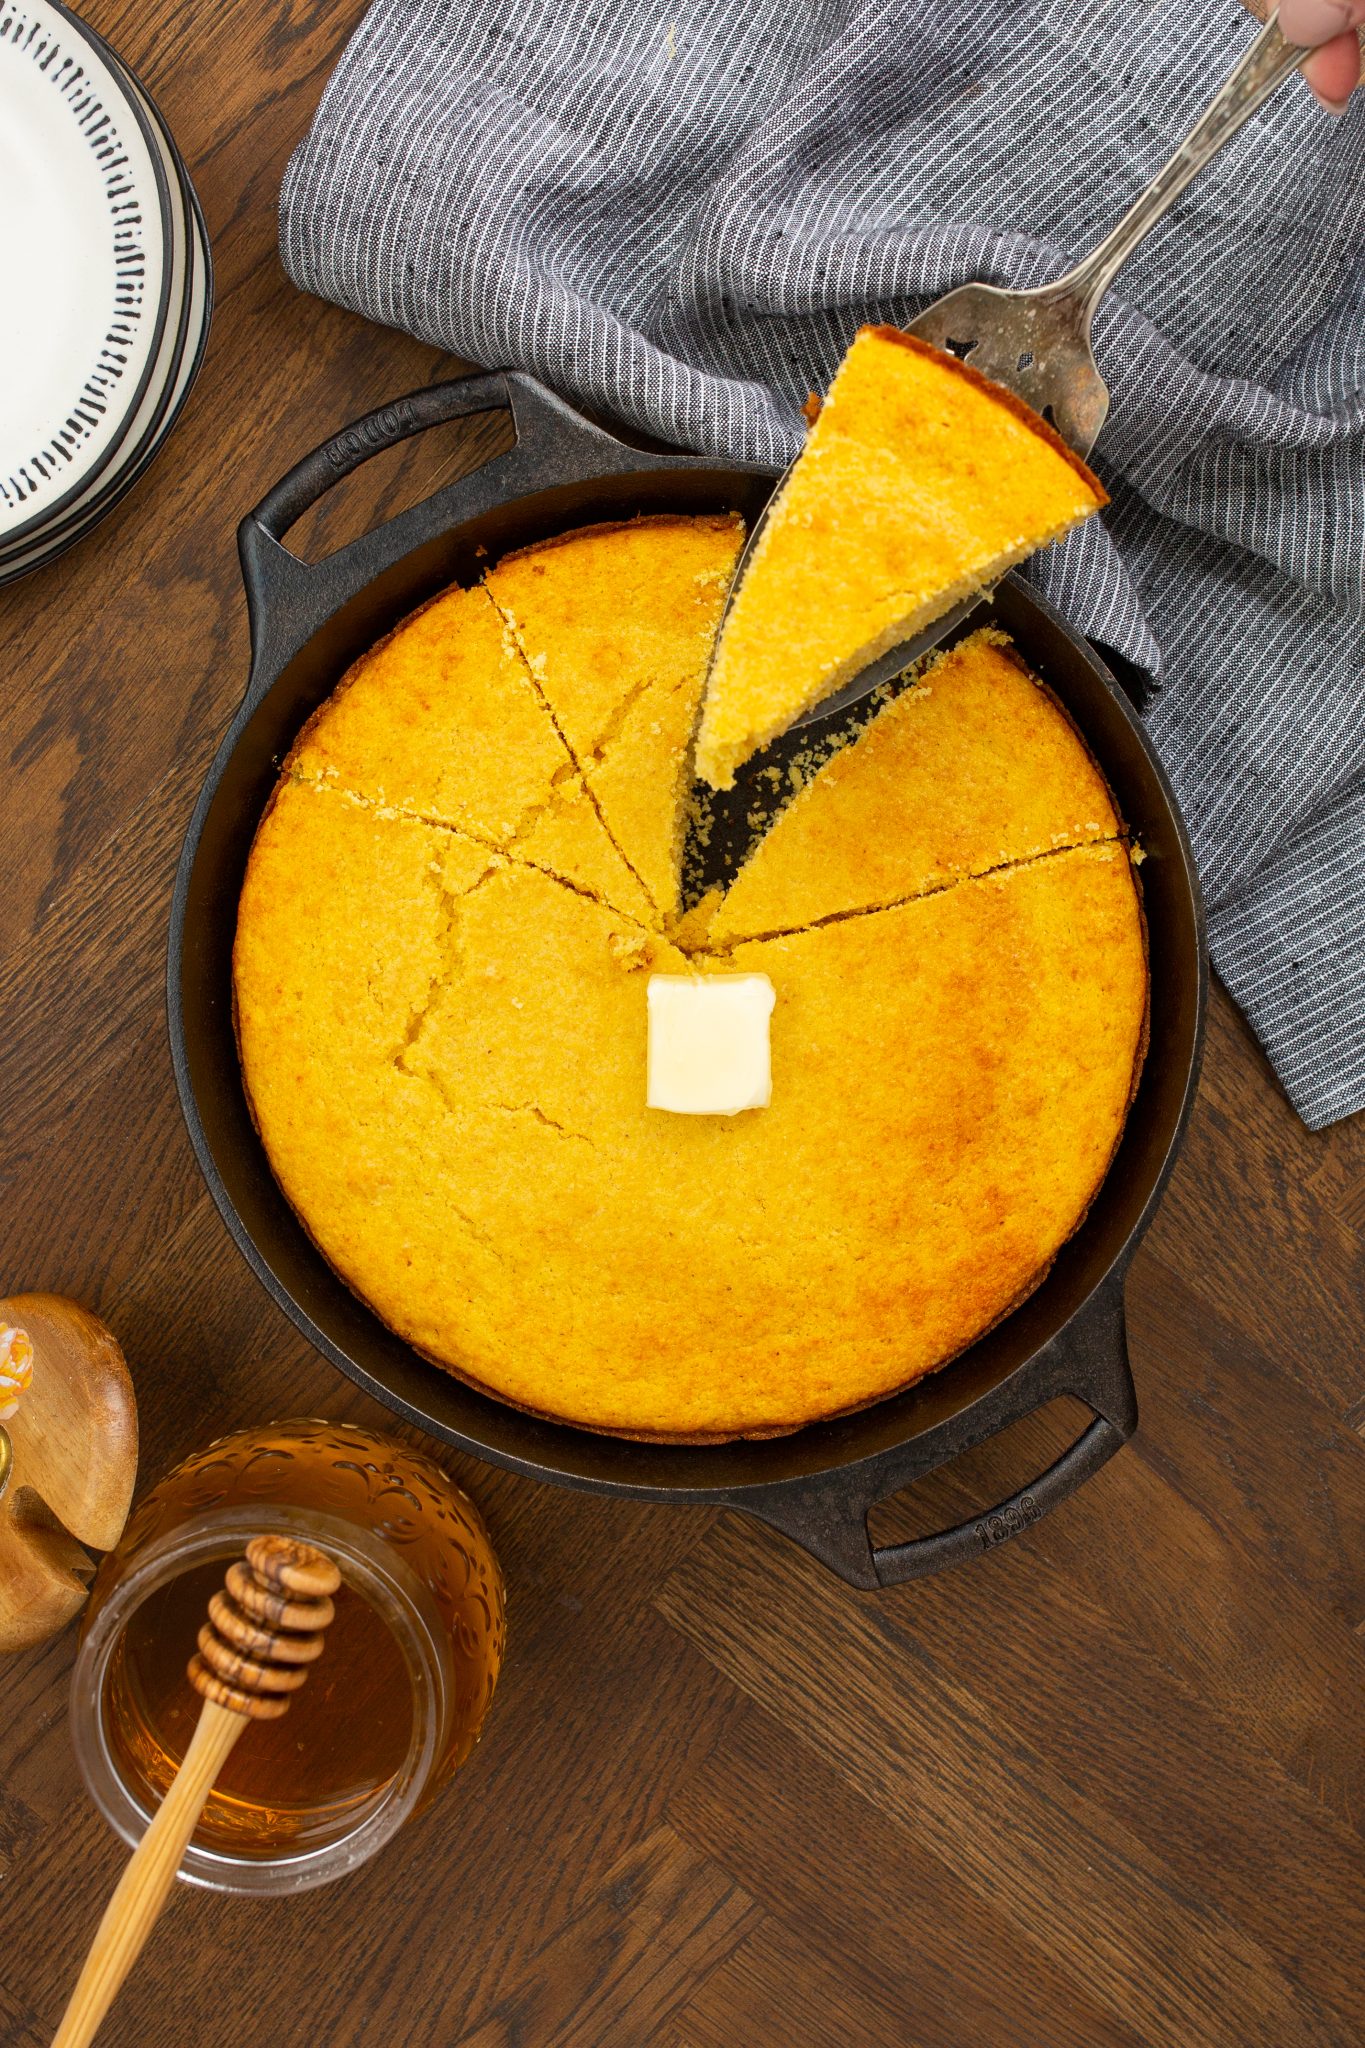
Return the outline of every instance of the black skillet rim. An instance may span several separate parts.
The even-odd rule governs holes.
[[[206,780],[185,840],[173,903],[167,985],[173,1060],[184,1113],[205,1176],[232,1235],[267,1290],[316,1348],[393,1412],[458,1449],[554,1483],[648,1500],[741,1506],[793,1534],[855,1584],[875,1585],[954,1562],[1025,1525],[1091,1473],[1131,1433],[1136,1417],[1124,1343],[1121,1292],[1127,1264],[1160,1199],[1183,1135],[1197,1079],[1206,987],[1202,910],[1189,845],[1169,785],[1127,700],[1096,654],[1030,590],[1014,597],[1066,641],[1127,722],[1169,816],[1192,920],[1197,964],[1184,1084],[1159,1164],[1106,1269],[1030,1352],[981,1396],[959,1405],[941,1420],[897,1433],[887,1426],[946,1374],[867,1410],[774,1441],[797,1470],[738,1479],[714,1468],[737,1448],[634,1445],[527,1417],[481,1396],[497,1425],[516,1415],[524,1449],[449,1424],[377,1377],[320,1329],[273,1269],[232,1201],[201,1121],[189,1066],[182,1001],[186,904],[204,821],[245,728],[294,657],[279,654],[250,556],[263,545],[299,570],[277,537],[325,486],[376,450],[440,418],[510,404],[522,433],[524,418],[568,426],[581,460],[586,436],[607,443],[610,459],[591,449],[590,477],[705,470],[753,482],[756,472],[714,465],[703,458],[642,453],[592,427],[525,376],[495,373],[418,393],[358,422],[300,464],[243,524],[243,553],[252,599],[255,660],[251,682]],[[871,1504],[1063,1390],[1080,1392],[1097,1421],[1048,1474],[983,1520],[891,1551],[872,1552],[862,1523]],[[377,531],[460,533],[472,518],[441,520],[456,484]],[[306,627],[294,626],[295,649],[307,645],[342,606],[319,605],[316,579]],[[371,533],[319,567],[352,557],[352,596],[369,588],[354,575],[376,558]],[[887,1440],[871,1449],[851,1447],[875,1415]],[[619,1476],[599,1470],[603,1444],[615,1445],[626,1468]],[[514,505],[530,494],[518,489],[491,502]],[[687,1476],[659,1470],[682,1459]],[[961,1373],[978,1346],[950,1371]],[[1002,1329],[1029,1313],[1027,1303]]]

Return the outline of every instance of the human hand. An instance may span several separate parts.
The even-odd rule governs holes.
[[[1289,42],[1314,48],[1314,55],[1303,67],[1305,79],[1322,102],[1333,112],[1343,112],[1353,91],[1362,80],[1362,55],[1359,31],[1365,26],[1365,0],[1280,0],[1279,26]]]

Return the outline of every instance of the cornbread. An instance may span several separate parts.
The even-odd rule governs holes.
[[[688,755],[715,631],[744,532],[737,518],[667,516],[578,530],[505,558],[485,579],[619,849],[665,920],[678,909],[682,804],[690,777]]]
[[[1119,1137],[1142,1055],[1146,999],[1145,937],[1131,858],[1099,774],[1062,714],[999,635],[966,642],[891,706],[783,814],[706,929],[690,918],[684,955],[623,861],[599,887],[617,838],[643,849],[590,787],[593,728],[611,761],[636,704],[696,690],[696,621],[673,576],[652,616],[640,582],[641,528],[625,526],[583,541],[601,593],[628,593],[641,631],[616,637],[614,684],[589,708],[592,632],[574,607],[567,656],[558,648],[543,578],[516,590],[532,554],[512,562],[497,619],[486,592],[448,593],[358,666],[302,737],[257,833],[242,893],[234,961],[237,1026],[247,1097],[276,1177],[325,1257],[384,1321],[435,1362],[507,1401],[591,1428],[681,1441],[782,1431],[880,1399],[954,1356],[1036,1286],[1091,1202]],[[764,975],[773,986],[771,1103],[739,1115],[679,1115],[645,1106],[650,978]],[[660,716],[630,736],[641,807],[667,819],[653,856],[676,834],[677,726]],[[677,520],[694,589],[729,525]],[[567,812],[571,859],[528,851]],[[472,720],[483,769],[470,768],[464,733]],[[573,560],[569,538],[543,561]]]
[[[594,803],[488,593],[481,587],[448,590],[414,614],[356,662],[304,728],[285,767],[298,780],[329,784],[377,810],[445,825],[555,872],[646,922],[653,918],[650,900],[603,828]]]
[[[392,1327],[432,1358],[508,1400],[594,1428],[679,1438],[782,1430],[877,1399],[953,1355],[1034,1286],[1092,1197],[1123,1123],[1140,1046],[1145,972],[1141,923],[1126,850],[1117,842],[1071,851],[889,909],[738,949],[724,971],[767,974],[779,994],[771,1025],[776,1086],[770,1107],[741,1118],[678,1117],[644,1108],[647,971],[687,973],[687,962],[597,905],[543,875],[412,821],[379,819],[327,791],[287,784],[259,833],[243,898],[235,963],[240,1039],[251,1104],[281,1186],[338,1272]]]
[[[873,720],[856,745],[842,749],[800,790],[761,841],[708,921],[711,946],[895,902],[1067,846],[1116,837],[1120,828],[1108,790],[1082,739],[1052,695],[1027,669],[1005,635],[985,628],[937,658]]]
[[[696,756],[697,776],[716,787],[729,787],[742,761],[877,658],[1106,503],[1105,491],[1088,469],[1027,405],[947,354],[887,326],[862,328],[844,359],[807,442],[754,547],[725,624],[707,686]]]

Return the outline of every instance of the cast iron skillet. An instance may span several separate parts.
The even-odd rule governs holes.
[[[275,1184],[247,1111],[233,1039],[229,961],[238,895],[253,833],[292,738],[351,661],[437,588],[474,577],[506,549],[578,524],[655,510],[757,512],[772,486],[769,474],[623,446],[524,376],[497,373],[435,386],[394,402],[333,437],[288,474],[239,528],[253,645],[246,697],[219,750],[190,823],[177,874],[170,931],[169,1018],[175,1074],[188,1127],[208,1183],[233,1236],[267,1289],[307,1337],[349,1377],[410,1422],[457,1447],[545,1480],[632,1497],[739,1507],[786,1532],[856,1587],[890,1585],[964,1560],[1005,1540],[1073,1492],[1121,1446],[1137,1424],[1121,1300],[1125,1271],[1174,1161],[1195,1086],[1206,989],[1201,907],[1188,844],[1167,783],[1125,698],[1096,655],[1021,583],[1001,586],[996,613],[1084,730],[1148,856],[1141,874],[1151,935],[1151,1050],[1122,1144],[1088,1218],[1035,1295],[949,1368],[869,1410],[783,1438],[700,1447],[650,1445],[600,1436],[526,1415],[477,1393],[422,1360],[349,1292],[312,1246]],[[516,447],[311,567],[282,547],[283,534],[334,483],[378,451],[445,420],[510,406]],[[1063,1392],[1080,1397],[1095,1418],[1055,1464],[997,1508],[958,1526],[890,1547],[873,1547],[866,1522],[873,1505]]]

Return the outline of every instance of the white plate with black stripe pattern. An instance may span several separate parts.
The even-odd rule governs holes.
[[[164,444],[178,418],[202,362],[212,312],[212,267],[206,227],[187,169],[161,113],[139,82],[110,48],[96,37],[97,46],[146,114],[161,151],[171,193],[171,308],[154,374],[119,452],[66,507],[37,533],[12,544],[0,537],[0,586],[53,562],[98,524],[138,482]],[[95,36],[86,23],[73,24],[85,38]]]
[[[117,456],[142,407],[171,314],[170,195],[163,157],[145,115],[101,53],[44,0],[0,0],[0,270],[6,316],[0,322],[0,543],[36,535],[88,490],[93,478]]]

